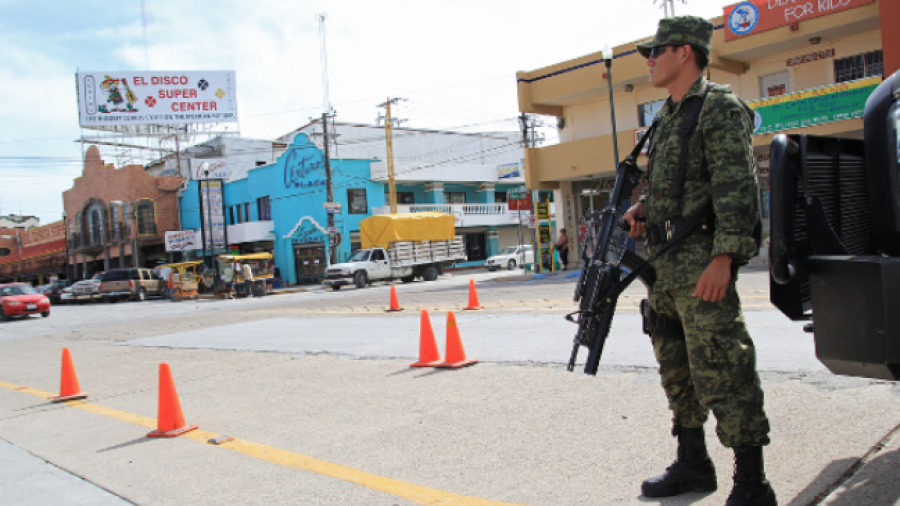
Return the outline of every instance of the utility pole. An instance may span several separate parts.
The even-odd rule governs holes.
[[[328,116],[327,112],[322,114],[323,140],[323,147],[326,177],[326,186],[327,192],[326,199],[328,203],[333,203],[333,182],[329,151]],[[335,227],[335,218],[333,209],[328,209],[327,217],[328,219],[329,235],[333,236],[332,231]],[[329,262],[332,264],[336,263],[336,250],[333,239],[329,243]]]
[[[398,125],[405,121],[397,118],[393,118],[391,112],[391,105],[405,99],[388,97],[386,102],[378,105],[379,108],[386,107],[386,116],[378,116],[377,121],[384,120],[385,124],[386,147],[387,157],[386,155],[388,178],[389,190],[390,210],[391,214],[397,213],[397,205],[394,166],[393,145],[392,143],[394,122]]]

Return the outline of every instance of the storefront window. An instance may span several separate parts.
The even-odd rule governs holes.
[[[507,193],[505,192],[495,192],[495,203],[506,203],[507,201]]]
[[[348,214],[367,214],[368,210],[366,191],[365,189],[348,189]]]
[[[396,192],[397,204],[415,204],[414,194],[413,192]],[[389,204],[390,202],[390,197],[389,193],[385,193],[385,202]]]
[[[835,82],[840,83],[875,76],[882,76],[884,71],[883,52],[879,50],[863,54],[857,55],[846,58],[838,59],[834,61]]]

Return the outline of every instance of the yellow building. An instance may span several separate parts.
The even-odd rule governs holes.
[[[722,16],[710,20],[715,27],[707,77],[717,83],[730,84],[737,95],[750,103],[757,113],[757,130],[753,141],[761,192],[763,216],[768,217],[768,146],[776,133],[800,133],[829,136],[862,137],[861,104],[882,77],[896,70],[899,50],[894,33],[882,34],[882,26],[895,25],[900,21],[896,0],[822,0],[809,9],[791,11],[791,1],[752,0],[739,5],[753,4],[757,10],[749,16],[755,27],[747,30],[738,26],[734,6],[725,7]],[[558,189],[557,218],[570,230],[577,230],[587,210],[603,208],[609,196],[615,174],[607,70],[600,52],[534,70],[517,74],[520,112],[557,116],[559,144],[525,150],[526,185],[531,189]],[[619,154],[623,159],[634,147],[637,136],[646,129],[668,92],[649,85],[646,61],[636,50],[635,45],[654,36],[648,32],[630,43],[615,47],[611,72]],[[646,165],[646,156],[640,156],[639,164]]]

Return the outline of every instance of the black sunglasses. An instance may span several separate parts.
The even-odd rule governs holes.
[[[666,48],[671,47],[680,47],[683,45],[674,45],[670,44],[668,45],[664,45],[655,47],[650,50],[649,58],[654,59],[658,58],[662,54],[666,51]]]

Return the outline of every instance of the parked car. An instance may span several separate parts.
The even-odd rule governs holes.
[[[145,300],[149,295],[161,297],[167,297],[168,283],[151,270],[143,268],[131,268],[129,269],[113,269],[102,276],[99,290],[103,300],[112,303],[125,299],[138,300]]]
[[[100,289],[101,279],[104,273],[99,273],[94,275],[91,279],[76,282],[72,287],[72,300],[82,304],[85,301],[95,301],[100,300],[101,296]]]
[[[50,284],[45,284],[36,286],[34,287],[37,292],[41,294],[46,294],[52,286],[52,283],[48,283]]]
[[[525,264],[534,262],[533,246],[529,245],[522,246],[510,246],[503,249],[496,255],[489,257],[485,263],[485,266],[490,272],[501,268],[505,268],[512,270]]]
[[[59,297],[59,304],[64,304],[73,302],[74,297],[72,292],[74,284],[70,286],[66,287],[60,292]]]
[[[61,302],[61,295],[63,292],[63,290],[71,286],[71,282],[68,280],[59,280],[53,283],[52,283],[49,289],[45,294],[48,298],[52,304],[57,304]],[[71,293],[71,290],[68,291]]]
[[[14,316],[26,316],[30,314],[40,313],[42,317],[49,317],[50,313],[50,302],[44,295],[39,293],[29,283],[14,283],[0,285],[0,321],[7,321]]]

